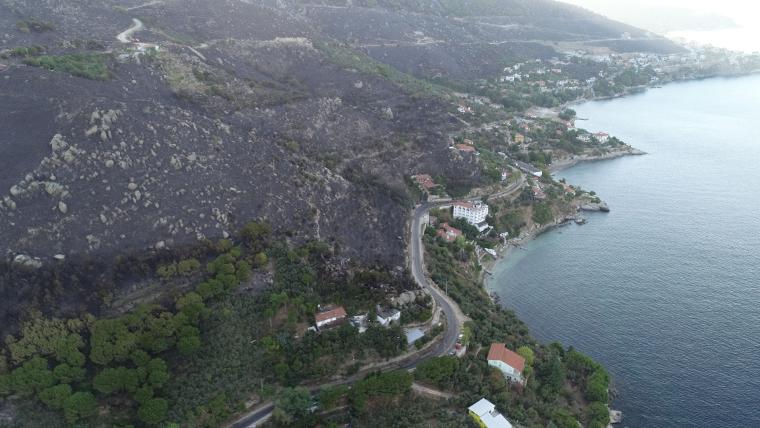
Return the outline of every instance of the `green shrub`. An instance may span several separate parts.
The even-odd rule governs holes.
[[[70,54],[51,56],[46,55],[37,57],[28,58],[24,60],[25,64],[32,66],[44,68],[49,70],[67,73],[77,77],[80,77],[92,80],[108,80],[111,76],[105,61],[105,55],[101,54],[79,54]]]

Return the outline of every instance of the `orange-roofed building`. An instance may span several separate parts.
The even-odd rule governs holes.
[[[498,369],[503,373],[505,377],[519,383],[523,383],[524,379],[522,373],[525,367],[525,359],[517,353],[506,348],[505,344],[501,343],[493,343],[490,348],[487,359],[489,365]]]
[[[472,153],[476,152],[476,149],[472,146],[464,144],[458,144],[456,147],[459,151],[468,153]]]
[[[340,322],[346,319],[347,314],[344,308],[341,306],[315,314],[315,323],[317,328],[319,328]]]
[[[462,235],[462,231],[456,228],[452,227],[445,222],[437,232],[437,236],[441,237],[443,239],[448,242],[452,242],[456,240],[460,236]]]
[[[422,174],[413,176],[418,185],[426,191],[436,187],[435,183],[431,176],[427,174]]]

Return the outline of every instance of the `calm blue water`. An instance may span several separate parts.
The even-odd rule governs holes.
[[[612,213],[591,215],[586,226],[568,226],[543,235],[498,266],[489,287],[500,295],[504,305],[515,310],[542,342],[557,340],[576,347],[604,364],[613,375],[619,395],[613,406],[624,411],[624,427],[760,427],[760,76],[674,84],[626,99],[588,103],[577,108],[580,117],[591,119],[578,125],[591,130],[607,130],[650,155],[581,165],[558,174],[570,182],[595,191],[612,207]]]

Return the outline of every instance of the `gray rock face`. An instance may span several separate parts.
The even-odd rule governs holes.
[[[57,134],[51,139],[50,144],[53,152],[58,152],[63,150],[67,148],[68,147],[68,143],[66,142],[61,134]]]
[[[57,196],[61,194],[65,189],[61,184],[54,182],[45,182],[44,185],[45,190],[48,195],[53,196]]]

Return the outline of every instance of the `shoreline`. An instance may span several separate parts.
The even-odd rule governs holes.
[[[672,84],[695,82],[712,79],[727,79],[740,78],[760,75],[760,69],[756,70],[728,73],[716,73],[712,75],[696,76],[690,78],[661,81],[655,83],[627,88],[625,92],[612,95],[587,97],[566,102],[557,107],[551,109],[558,113],[563,110],[575,106],[589,102],[600,101],[609,101],[640,94],[652,89],[659,89]]]
[[[553,162],[549,167],[549,171],[552,173],[556,173],[583,163],[588,163],[615,159],[630,156],[640,156],[647,155],[648,153],[630,146],[624,150],[616,150],[600,155],[581,155],[563,159]]]
[[[492,290],[490,286],[490,280],[495,276],[493,270],[497,264],[507,261],[513,252],[521,249],[541,235],[557,228],[571,223],[565,220],[565,217],[560,217],[555,219],[550,223],[533,228],[518,238],[510,239],[507,243],[502,245],[496,249],[497,254],[497,258],[492,257],[485,262],[481,262],[483,287],[490,297]]]
[[[489,282],[494,276],[492,271],[498,263],[506,261],[514,251],[527,244],[542,234],[567,224],[566,217],[554,217],[553,222],[534,228],[519,237],[511,239],[506,243],[496,248],[497,258],[490,257],[487,261],[480,263],[483,268],[481,278],[485,291],[491,294],[491,287]],[[612,96],[600,97],[592,97],[568,102],[558,107],[550,109],[557,114],[565,108],[590,102],[613,100],[639,94],[644,91],[675,83],[683,83],[718,78],[737,78],[760,75],[760,70],[748,71],[749,72],[696,77],[691,79],[677,80],[665,82],[655,85],[647,85],[633,88],[625,93]],[[628,156],[642,156],[648,153],[628,145],[626,150],[613,151],[600,155],[581,155],[556,161],[549,167],[549,171],[553,174],[573,167],[583,163],[595,162],[615,159]]]

